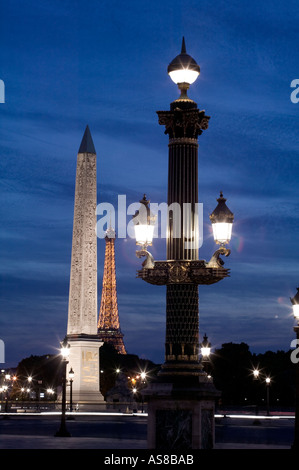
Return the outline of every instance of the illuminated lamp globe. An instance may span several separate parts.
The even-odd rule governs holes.
[[[177,84],[181,92],[181,97],[177,100],[182,100],[193,101],[188,98],[187,91],[190,85],[195,82],[198,77],[200,73],[200,67],[196,62],[190,55],[186,53],[186,49],[184,37],[183,36],[181,51],[179,55],[174,58],[168,66],[167,72],[174,83]]]
[[[145,248],[152,245],[152,243],[154,232],[154,228],[156,220],[156,216],[151,213],[149,206],[150,201],[146,199],[146,195],[142,198],[144,199],[140,200],[141,205],[139,209],[135,214],[132,219],[133,219],[134,227],[135,232],[136,244],[141,246]]]
[[[208,338],[205,333],[203,340],[201,344],[201,353],[204,358],[208,358],[210,356],[211,350],[211,344],[208,340]]]
[[[290,299],[292,304],[294,318],[298,321],[299,324],[299,288],[297,288],[297,292],[295,296],[294,297]]]
[[[221,245],[225,245],[229,243],[231,239],[232,233],[232,228],[234,219],[234,215],[229,209],[226,204],[226,200],[223,196],[222,192],[220,192],[220,197],[217,199],[218,205],[210,216],[210,220],[212,224],[213,232],[215,243]]]
[[[68,343],[66,337],[61,343],[61,347],[60,351],[61,355],[65,361],[69,356],[70,352],[70,345]]]
[[[190,55],[186,53],[186,49],[184,37],[183,36],[182,44],[181,53],[175,57],[169,65],[167,70],[170,77],[175,84],[186,83],[190,85],[195,82],[198,77],[200,73],[200,67],[196,62]]]

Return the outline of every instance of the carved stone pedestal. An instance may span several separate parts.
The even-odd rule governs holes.
[[[68,337],[68,342],[70,346],[70,350],[69,361],[67,371],[67,380],[69,371],[72,367],[74,373],[72,392],[73,409],[79,404],[79,409],[99,411],[103,410],[105,405],[104,398],[100,391],[100,348],[103,344],[96,335],[79,335]],[[69,404],[70,396],[70,387],[67,387],[67,401]]]
[[[215,436],[214,422],[215,402],[219,395],[212,382],[203,374],[197,382],[193,380],[184,379],[183,383],[169,382],[158,382],[150,384],[144,393],[148,400],[148,448],[163,451],[186,452],[195,449],[210,449],[214,448]]]

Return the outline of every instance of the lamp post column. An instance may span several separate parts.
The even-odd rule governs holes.
[[[66,385],[67,379],[66,375],[68,360],[67,360],[69,353],[69,346],[67,343],[66,338],[61,345],[62,365],[63,365],[62,378],[62,407],[60,427],[59,429],[54,436],[57,437],[69,437],[71,436],[66,427]]]
[[[189,106],[186,110],[175,111],[172,115],[172,124],[176,122],[178,126],[173,126],[169,141],[169,168],[168,191],[168,206],[178,205],[180,209],[180,217],[175,220],[176,212],[172,211],[173,217],[169,217],[169,234],[167,240],[167,259],[179,261],[173,271],[178,280],[184,274],[180,264],[180,260],[198,260],[199,237],[198,204],[198,148],[196,127],[203,119],[207,128],[207,119],[197,109]],[[199,312],[198,285],[191,283],[175,283],[167,286],[166,303],[166,335],[165,356],[166,364],[182,363],[184,370],[186,361],[198,369],[199,361]],[[163,119],[160,114],[160,124]]]
[[[169,220],[167,242],[167,259],[174,262],[170,274],[172,282],[167,285],[166,302],[166,326],[165,363],[162,368],[161,374],[186,374],[188,369],[193,376],[196,370],[200,374],[199,357],[199,313],[198,284],[194,282],[184,281],[185,269],[185,261],[198,261],[199,235],[198,198],[198,149],[197,136],[208,127],[208,118],[203,111],[198,111],[196,103],[191,100],[181,102],[178,100],[171,104],[171,110],[164,112],[158,111],[159,123],[166,126],[165,133],[169,134],[168,194]]]
[[[73,401],[72,397],[73,383],[74,372],[72,368],[71,368],[69,372],[70,384],[70,412],[74,411],[73,410]]]
[[[270,416],[270,379],[268,376],[266,379],[266,400],[267,412],[267,416]]]

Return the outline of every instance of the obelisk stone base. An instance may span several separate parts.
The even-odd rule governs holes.
[[[184,452],[194,449],[213,449],[215,442],[215,426],[214,422],[215,402],[219,396],[219,392],[215,388],[213,383],[203,374],[196,382],[193,378],[188,384],[188,379],[180,382],[163,382],[159,381],[150,384],[144,393],[148,402],[148,448],[164,451]]]
[[[96,335],[75,335],[73,336],[68,336],[68,342],[70,346],[70,350],[69,361],[67,371],[67,380],[69,370],[72,368],[74,372],[72,391],[72,399],[73,409],[100,411],[106,408],[104,398],[100,391],[100,348],[103,344]],[[70,399],[70,387],[67,387],[67,398],[68,404]]]

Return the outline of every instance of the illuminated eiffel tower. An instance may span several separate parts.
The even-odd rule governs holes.
[[[123,335],[120,328],[116,283],[115,260],[115,231],[111,228],[109,228],[106,233],[105,242],[106,240],[105,256],[101,303],[100,308],[98,324],[98,333],[99,339],[105,343],[112,344],[120,354],[126,354],[126,351],[123,340]]]

